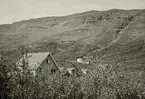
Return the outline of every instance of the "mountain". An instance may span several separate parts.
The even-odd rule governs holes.
[[[25,45],[30,47],[34,51],[49,51],[53,53],[59,61],[70,59],[74,59],[79,56],[93,56],[96,60],[96,58],[102,60],[106,62],[113,62],[121,64],[127,69],[132,69],[134,70],[143,69],[145,64],[144,59],[145,61],[145,10],[129,10],[111,9],[113,10],[101,11],[94,11],[96,10],[71,15],[58,17],[50,17],[40,18],[15,22],[11,24],[0,25],[0,45],[1,51],[3,50],[8,52],[11,50],[15,50],[18,46]]]

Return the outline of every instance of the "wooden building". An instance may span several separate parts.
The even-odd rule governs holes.
[[[16,64],[17,66],[21,68],[22,65],[23,67],[24,63],[25,62],[29,70],[31,70],[31,71],[35,77],[35,75],[42,75],[46,76],[46,77],[50,75],[59,73],[61,72],[59,67],[55,60],[51,54],[50,52],[42,52],[38,53],[28,53],[24,54],[22,58],[19,60],[18,61]]]

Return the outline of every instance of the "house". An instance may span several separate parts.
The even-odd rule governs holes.
[[[90,64],[85,64],[74,62],[71,63],[79,73],[80,75],[84,75],[88,74],[91,69],[92,69],[92,65]]]
[[[31,70],[31,71],[34,76],[37,75],[43,75],[47,77],[48,76],[53,74],[60,73],[61,71],[61,70],[53,57],[50,52],[41,52],[37,53],[28,53],[24,54],[22,58],[19,60],[18,61],[16,64],[20,69],[24,64],[24,61],[27,65],[29,70]]]
[[[78,75],[76,76],[80,76],[88,74],[90,71],[90,70],[94,69],[93,68],[92,64],[88,63],[90,64],[86,63],[82,63],[77,61],[67,61],[67,63],[71,64],[66,66],[67,69],[69,65],[69,67],[70,69],[70,66],[73,67],[75,72],[72,72]]]
[[[91,69],[92,71],[93,67],[91,63],[91,58],[90,57],[86,57],[80,56],[81,57],[77,57],[76,61],[67,61],[69,60],[65,61],[66,62],[62,65],[65,66],[66,72],[67,70],[69,74],[72,75],[80,76],[88,74],[90,71]]]
[[[78,74],[78,73],[72,64],[66,61],[64,62],[59,62],[59,67],[62,68],[61,73],[61,75],[66,76],[70,76],[68,77],[73,76],[77,76]]]

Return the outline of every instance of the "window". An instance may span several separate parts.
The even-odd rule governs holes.
[[[48,59],[46,59],[46,63],[49,64],[50,64],[50,60]]]
[[[51,69],[51,74],[55,74],[56,70],[57,69]]]

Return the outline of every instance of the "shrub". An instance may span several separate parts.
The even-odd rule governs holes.
[[[136,72],[128,72],[122,71],[119,69],[115,69],[118,67],[116,66],[110,66],[113,68],[109,69],[104,69],[100,68],[94,64],[96,68],[89,73],[89,74],[81,76],[82,77],[69,77],[58,75],[53,75],[46,78],[47,77],[36,77],[32,76],[28,68],[27,69],[27,64],[24,64],[24,65],[21,72],[17,68],[13,68],[12,76],[7,76],[7,75],[9,71],[6,65],[3,64],[5,63],[1,61],[0,68],[2,70],[0,73],[1,84],[0,89],[1,87],[0,94],[0,98],[3,99],[9,98],[12,99],[145,99],[145,94],[144,96],[145,88],[145,79],[139,76],[140,75]]]

